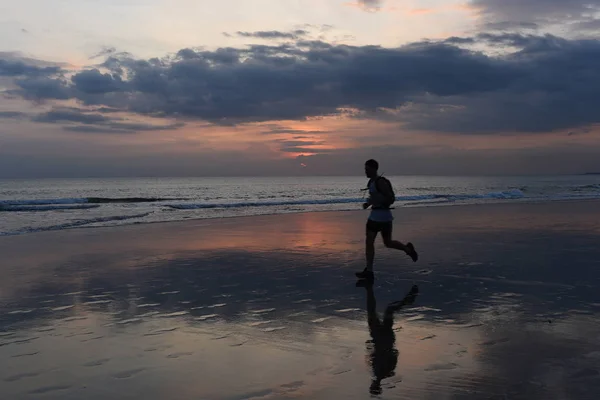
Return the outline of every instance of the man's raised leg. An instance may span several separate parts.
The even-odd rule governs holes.
[[[391,248],[401,250],[411,257],[411,258],[415,263],[418,259],[418,255],[412,243],[407,243],[406,245],[398,241],[392,239],[392,231],[391,227],[382,232],[382,237],[384,244],[387,248]]]

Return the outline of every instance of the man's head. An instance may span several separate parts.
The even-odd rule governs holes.
[[[367,177],[372,178],[373,178],[377,177],[378,169],[379,169],[379,165],[377,161],[373,159],[371,159],[365,162],[365,173]]]

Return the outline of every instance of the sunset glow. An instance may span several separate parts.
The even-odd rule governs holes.
[[[133,165],[135,170],[158,175],[209,173],[206,162],[219,165],[218,172],[227,175],[275,173],[285,175],[308,169],[312,173],[348,174],[364,157],[384,159],[391,171],[415,174],[445,174],[451,162],[456,173],[509,174],[585,172],[597,164],[598,137],[595,89],[600,83],[600,74],[595,64],[600,48],[595,28],[600,4],[529,2],[490,0],[449,1],[437,0],[304,0],[292,2],[227,0],[219,3],[181,0],[175,5],[164,0],[108,2],[99,8],[95,3],[68,0],[52,5],[42,0],[3,5],[0,27],[0,115],[1,120],[0,177],[102,175],[106,164]],[[499,157],[516,161],[498,164]]]

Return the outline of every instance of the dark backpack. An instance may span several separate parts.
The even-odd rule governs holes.
[[[391,183],[388,179],[382,176],[378,176],[375,180],[375,187],[378,192],[382,193],[384,192],[380,189],[387,187],[391,197],[386,200],[388,200],[387,205],[389,206],[393,204],[395,202],[396,196]]]

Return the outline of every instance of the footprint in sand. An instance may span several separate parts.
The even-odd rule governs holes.
[[[69,385],[56,385],[52,386],[48,386],[35,389],[29,392],[29,394],[34,394],[32,395],[41,394],[46,394],[51,392],[62,391],[70,389],[72,387]]]
[[[102,359],[91,361],[82,365],[85,367],[93,367],[100,366],[105,364],[111,360],[110,358],[105,358],[107,359]]]
[[[8,382],[14,382],[25,378],[34,377],[40,375],[40,372],[27,372],[25,373],[17,374],[6,378],[5,381]]]
[[[33,352],[17,354],[10,357],[12,358],[18,358],[32,356],[36,355],[40,353],[40,351],[37,351]]]
[[[138,368],[136,369],[128,370],[116,373],[112,375],[113,378],[118,379],[125,379],[130,378],[144,371],[146,369],[144,368]]]
[[[174,359],[176,359],[182,357],[189,356],[193,355],[193,352],[177,352],[179,353],[174,353],[167,355],[167,358]]]
[[[0,347],[6,345],[13,344],[20,345],[29,343],[35,340],[39,339],[39,337],[32,337],[30,338],[16,339],[8,342],[0,343]]]

